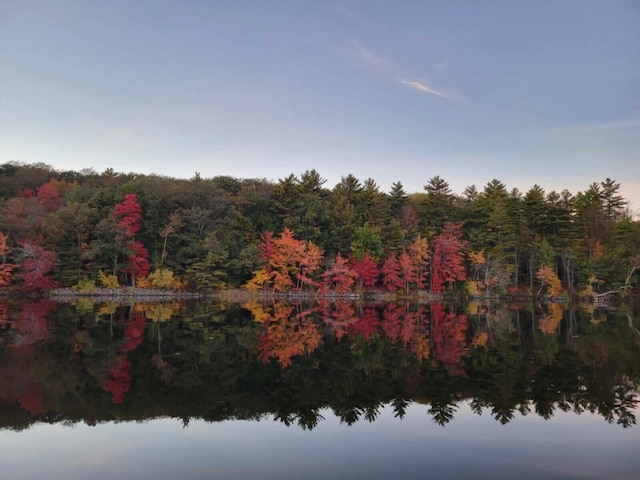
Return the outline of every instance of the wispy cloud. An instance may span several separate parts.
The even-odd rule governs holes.
[[[371,51],[356,40],[352,40],[352,46],[351,51],[360,62],[363,65],[374,74],[380,76],[390,79],[404,86],[425,94],[433,95],[451,101],[462,101],[463,97],[456,92],[452,92],[434,88],[430,86],[423,80],[411,80],[412,75],[407,74],[405,70],[390,60]]]
[[[399,82],[422,93],[434,95],[448,100],[459,100],[452,95],[442,91],[436,90],[430,87],[424,82],[408,80],[404,79],[400,79]]]
[[[353,46],[352,50],[360,62],[374,73],[387,76],[392,76],[398,72],[399,68],[389,60],[371,51],[355,40],[351,40]]]

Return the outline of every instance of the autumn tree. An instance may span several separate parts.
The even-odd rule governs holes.
[[[542,266],[537,270],[536,277],[541,285],[538,294],[540,294],[545,287],[549,295],[553,296],[557,296],[562,292],[562,288],[560,280],[552,268],[548,266]]]
[[[405,286],[402,276],[401,266],[397,256],[392,253],[387,256],[381,268],[382,282],[383,286],[389,291],[393,292],[404,288]]]
[[[338,253],[334,263],[326,272],[322,274],[324,288],[339,293],[349,292],[352,288],[359,275],[349,267],[348,260],[343,257]]]
[[[418,289],[424,288],[428,274],[429,251],[428,242],[419,233],[408,248],[408,255],[412,263],[416,278],[415,282]]]
[[[24,241],[20,243],[22,250],[21,254],[22,264],[22,289],[26,291],[46,291],[54,288],[57,284],[50,275],[53,268],[57,265],[58,261],[55,252],[48,250],[41,246],[29,241]]]
[[[446,283],[452,284],[457,280],[461,281],[466,279],[466,271],[464,263],[464,254],[465,244],[462,238],[462,224],[457,224],[447,223],[444,227],[443,231],[433,241],[431,289],[434,292],[441,292]]]
[[[371,288],[375,287],[381,272],[378,270],[378,265],[367,253],[361,258],[351,258],[350,265],[351,269],[357,274],[358,288],[362,289],[365,287]]]
[[[141,230],[142,209],[138,202],[136,194],[127,194],[123,202],[115,206],[114,210],[114,214],[118,222],[118,226],[127,238],[124,250],[127,256],[127,264],[123,269],[123,271],[130,274],[132,284],[134,287],[136,278],[146,276],[150,270],[150,265],[148,259],[148,252],[142,243],[135,240],[135,236]]]
[[[265,267],[255,272],[252,283],[256,284],[256,276],[262,277],[266,274],[270,280],[270,284],[275,291],[283,291],[293,288],[299,289],[305,286],[312,286],[316,283],[313,277],[319,268],[324,254],[314,243],[297,240],[294,236],[294,232],[285,227],[280,236],[274,236],[270,231],[264,235],[260,246],[261,256],[265,263]]]
[[[398,259],[399,269],[399,273],[402,283],[405,295],[409,295],[410,290],[415,285],[418,289],[419,283],[420,285],[419,277],[416,271],[415,264],[410,254],[406,252],[402,252]]]

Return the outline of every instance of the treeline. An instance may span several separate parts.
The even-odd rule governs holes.
[[[189,180],[154,175],[122,174],[109,170],[58,171],[46,165],[9,163],[0,166],[0,289],[41,291],[64,285],[89,290],[95,286],[131,285],[202,290],[243,286],[278,291],[302,289],[326,291],[349,291],[361,289],[386,289],[399,292],[454,290],[489,296],[517,292],[571,295],[636,285],[640,263],[640,223],[629,214],[617,182],[609,179],[591,185],[585,192],[547,192],[537,184],[524,193],[493,180],[480,189],[470,186],[460,196],[453,193],[446,181],[437,176],[428,180],[422,193],[409,193],[396,181],[389,192],[383,192],[372,178],[362,181],[349,174],[330,190],[315,169],[274,182],[261,179],[239,179],[223,176],[206,179],[197,174]]]

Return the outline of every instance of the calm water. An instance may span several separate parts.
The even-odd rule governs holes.
[[[611,311],[565,310],[557,306],[489,307],[477,304],[463,306],[335,303],[320,305],[263,304],[147,303],[128,305],[84,301],[71,305],[25,301],[0,304],[0,470],[3,478],[137,478],[142,479],[245,478],[637,478],[640,473],[640,428],[636,424],[640,370],[640,337],[634,315],[622,309]]]

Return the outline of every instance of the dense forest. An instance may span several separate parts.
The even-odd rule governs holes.
[[[480,297],[519,293],[556,296],[588,295],[598,291],[622,288],[629,290],[637,284],[640,261],[640,224],[629,212],[616,181],[609,179],[591,184],[585,192],[549,191],[535,185],[524,193],[493,180],[481,188],[470,186],[460,195],[454,194],[445,180],[437,176],[427,180],[422,193],[408,193],[398,181],[385,193],[372,178],[361,180],[349,174],[330,190],[315,169],[274,182],[262,179],[239,179],[226,177],[179,179],[156,175],[125,174],[107,170],[58,171],[46,165],[13,163],[0,165],[0,290],[40,292],[61,286],[89,292],[96,287],[137,286],[201,291],[242,286],[269,291],[349,292],[367,290],[385,290],[410,295],[416,292],[463,292]]]

